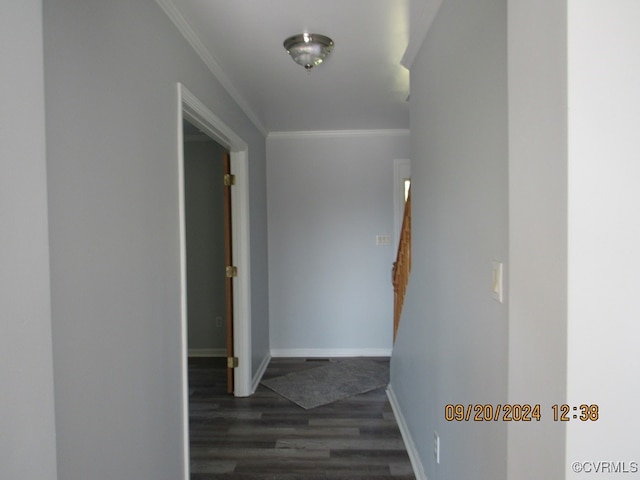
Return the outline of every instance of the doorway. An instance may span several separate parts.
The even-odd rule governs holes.
[[[226,276],[227,266],[232,265],[231,244],[231,204],[230,185],[226,185],[223,179],[230,174],[230,158],[227,150],[185,119],[183,126],[184,183],[186,238],[188,354],[191,363],[195,357],[203,358],[218,357],[233,358],[233,286],[232,279]],[[233,367],[227,370],[227,392],[233,394]]]
[[[189,406],[188,361],[187,298],[187,277],[184,179],[183,122],[186,120],[230,152],[230,169],[236,180],[234,187],[231,191],[232,219],[232,250],[233,264],[236,268],[237,276],[233,278],[233,311],[234,315],[233,346],[235,355],[238,359],[238,366],[234,368],[233,393],[239,397],[249,396],[253,391],[251,355],[251,323],[249,207],[248,147],[246,142],[213,113],[183,85],[177,83],[177,150],[178,190],[180,278],[180,346],[182,398],[183,475],[185,480],[189,478]]]

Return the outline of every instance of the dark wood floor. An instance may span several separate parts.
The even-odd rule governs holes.
[[[191,480],[223,479],[244,480],[345,480],[350,479],[403,480],[415,479],[401,436],[383,388],[310,410],[305,410],[261,385],[253,396],[246,398],[236,398],[225,393],[225,372],[223,359],[195,358],[189,360]],[[320,360],[288,359],[272,359],[264,378],[276,377],[287,373],[321,365]],[[388,368],[388,361],[381,359],[381,368]]]

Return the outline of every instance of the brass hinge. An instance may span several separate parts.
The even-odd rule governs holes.
[[[225,270],[226,276],[228,278],[230,278],[237,277],[238,271],[236,266],[227,266]]]
[[[236,179],[235,175],[231,174],[225,174],[224,177],[224,186],[230,187],[229,186],[235,185],[236,181]]]
[[[227,357],[227,368],[237,368],[239,364],[238,357]]]

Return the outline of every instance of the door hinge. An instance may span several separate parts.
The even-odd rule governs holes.
[[[238,271],[236,266],[227,266],[225,270],[226,276],[228,278],[230,278],[237,277]]]
[[[237,368],[239,364],[239,362],[238,357],[227,357],[227,368]]]
[[[225,174],[224,177],[224,186],[230,187],[229,186],[235,185],[236,181],[236,179],[235,175],[231,174]]]

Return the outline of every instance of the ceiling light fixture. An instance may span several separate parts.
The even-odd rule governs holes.
[[[321,64],[332,51],[334,44],[331,38],[320,34],[304,33],[289,37],[283,42],[284,47],[294,61],[305,68],[309,73],[312,68]]]

